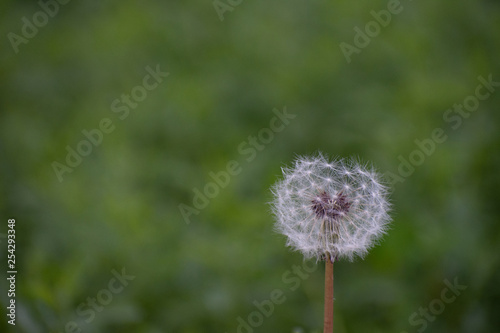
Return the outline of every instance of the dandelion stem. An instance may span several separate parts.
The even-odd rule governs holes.
[[[324,311],[325,309],[324,316],[324,333],[333,333],[333,323],[334,301],[334,288],[333,284],[334,280],[333,273],[333,265],[334,259],[327,253],[325,263],[325,304]]]

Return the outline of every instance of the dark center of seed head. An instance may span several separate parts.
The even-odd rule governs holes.
[[[341,192],[334,197],[330,196],[325,190],[316,197],[316,198],[311,201],[312,205],[311,208],[318,218],[328,218],[333,220],[337,220],[344,214],[348,213],[350,208],[351,204],[348,200],[347,196]]]

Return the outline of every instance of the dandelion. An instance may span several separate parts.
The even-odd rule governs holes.
[[[364,257],[386,231],[390,221],[388,195],[388,190],[374,169],[354,159],[347,160],[338,158],[330,162],[323,154],[311,157],[299,157],[292,168],[283,169],[284,179],[276,183],[272,189],[275,198],[272,203],[272,210],[276,218],[276,229],[287,237],[287,245],[302,252],[305,258],[313,258],[326,261],[325,278],[325,332],[333,332],[333,262],[343,258],[351,261],[356,257]]]

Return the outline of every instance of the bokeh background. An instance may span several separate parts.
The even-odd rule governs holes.
[[[388,1],[359,1],[353,2],[276,0],[233,1],[221,20],[212,1],[69,1],[14,52],[8,33],[22,36],[23,16],[30,20],[42,7],[35,1],[3,1],[0,5],[1,54],[0,65],[1,273],[1,331],[10,332],[286,332],[322,332],[324,266],[298,278],[292,267],[304,265],[301,254],[286,249],[284,237],[275,233],[268,203],[272,198],[269,188],[296,155],[322,151],[331,156],[356,156],[374,163],[381,173],[397,173],[401,157],[405,159],[418,148],[414,141],[429,138],[433,130],[442,127],[448,138],[404,181],[392,184],[393,225],[385,240],[363,260],[335,264],[335,332],[498,332],[500,325],[499,195],[500,143],[499,120],[500,91],[496,90],[454,129],[443,118],[445,111],[474,93],[480,76],[500,82],[500,3],[496,1],[401,1],[401,11],[348,62],[339,47],[342,42],[354,45],[355,27],[362,29],[375,18],[369,12],[387,9]],[[193,206],[194,191],[212,181],[208,173],[223,171],[230,160],[239,161],[242,170],[186,223],[179,209],[180,204]],[[81,131],[95,129],[105,117],[115,126],[81,163],[59,181],[52,163],[66,164],[67,146],[73,149],[85,138]],[[16,218],[17,326],[6,325],[6,238],[8,218]],[[158,66],[170,75],[122,120],[110,104],[142,83],[148,68]],[[269,125],[275,108],[297,116],[249,161],[237,148]],[[88,320],[76,310],[89,299],[104,295],[115,269],[136,277]],[[427,324],[411,322],[412,315],[441,297],[442,289],[455,280],[468,287]],[[278,288],[287,300],[275,305],[271,315],[254,327],[240,327],[239,317],[248,322],[249,314],[257,320],[255,301],[264,302]],[[66,324],[73,321],[79,326],[67,330]]]

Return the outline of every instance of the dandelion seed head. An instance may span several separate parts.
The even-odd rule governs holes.
[[[388,188],[383,185],[378,174],[371,168],[353,159],[336,159],[329,161],[322,153],[315,156],[297,158],[292,168],[282,168],[284,178],[276,183],[272,189],[275,198],[272,203],[272,210],[276,219],[276,229],[287,237],[287,245],[302,252],[306,258],[322,259],[328,256],[353,260],[356,256],[364,257],[386,231],[390,220],[389,211]]]

